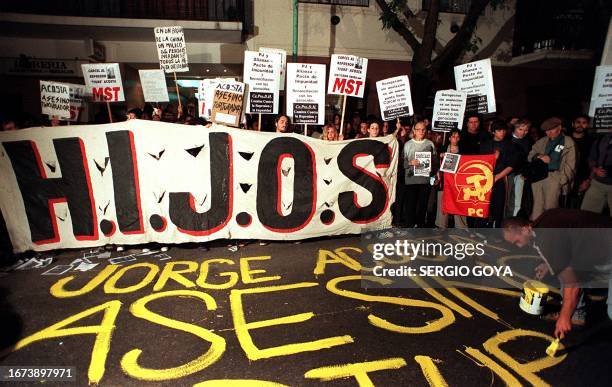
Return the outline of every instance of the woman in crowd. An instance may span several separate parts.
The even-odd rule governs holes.
[[[405,144],[403,151],[403,161],[405,169],[405,204],[406,208],[405,217],[403,222],[405,227],[421,227],[425,226],[425,217],[429,196],[431,190],[430,177],[435,175],[438,169],[439,162],[434,143],[426,138],[427,127],[423,121],[418,121],[413,128],[413,138]],[[425,167],[416,157],[416,152],[429,152],[431,157],[430,162],[429,171],[426,176],[414,176],[419,167]]]
[[[393,224],[396,226],[401,226],[403,225],[405,209],[405,183],[404,179],[405,175],[405,170],[403,160],[399,160],[398,164],[396,186],[396,198],[395,202],[392,206],[393,218]],[[410,140],[410,127],[408,119],[401,119],[400,123],[396,121],[394,134],[398,141],[398,150],[399,155],[403,155],[403,149],[406,142]]]
[[[324,126],[323,131],[322,139],[328,141],[335,141],[339,140],[338,132],[333,124],[328,124]]]
[[[372,121],[369,126],[368,129],[368,134],[370,138],[372,138],[379,137],[380,133],[380,126],[378,122],[376,121]]]
[[[361,122],[355,138],[365,138],[369,137],[369,132],[368,134],[369,127],[368,123],[364,122]]]
[[[444,172],[438,172],[437,176],[438,188],[439,190],[437,194],[437,214],[435,222],[436,226],[441,229],[446,229],[448,226],[448,214],[442,211],[444,180]],[[449,134],[449,142],[444,151],[445,152],[440,154],[440,160],[444,159],[445,153],[460,154],[459,142],[460,140],[460,133],[458,129],[453,129]],[[458,215],[454,215],[454,220],[455,228],[465,229],[468,227],[466,217]]]

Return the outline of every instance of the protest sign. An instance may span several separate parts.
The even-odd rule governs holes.
[[[279,104],[279,91],[278,87],[280,75],[280,68],[281,58],[280,54],[249,51],[245,51],[244,74],[244,81],[248,86],[246,113],[274,114],[278,114]]]
[[[440,170],[442,172],[452,173],[452,174],[456,173],[461,157],[461,155],[459,154],[447,152],[444,155],[444,156]]]
[[[453,90],[440,90],[436,92],[434,106],[432,122],[432,129],[435,131],[448,132],[454,129],[462,130],[467,94],[464,92]]]
[[[240,123],[242,115],[245,88],[245,84],[243,83],[231,80],[220,80],[215,84],[211,114],[211,121],[217,123],[238,127]]]
[[[169,26],[165,27],[157,27],[154,29],[156,45],[158,53],[160,68],[167,72],[182,72],[189,71],[187,53],[183,30],[182,26]]]
[[[60,83],[50,82],[40,80],[40,97],[42,114],[46,114],[50,116],[55,116],[66,119],[70,117],[70,95],[68,86]]]
[[[597,66],[596,69],[589,111],[589,116],[594,117],[593,126],[596,128],[612,128],[612,66]]]
[[[263,47],[259,49],[259,52],[278,54],[281,56],[280,78],[279,79],[279,90],[285,90],[286,68],[287,65],[286,60],[287,53],[285,50],[273,48],[265,48]]]
[[[6,157],[0,157],[0,205],[15,251],[81,248],[111,244],[128,245],[152,242],[169,243],[202,242],[217,239],[254,239],[291,240],[354,233],[391,226],[390,206],[394,202],[399,143],[391,136],[342,142],[321,141],[293,134],[260,133],[214,125],[206,131],[199,127],[133,119],[128,126],[124,123],[47,128],[32,128],[15,131],[0,132],[0,149]],[[321,170],[329,184],[319,184]],[[330,155],[335,155],[333,163],[326,160]],[[59,166],[50,170],[50,164]]]
[[[100,63],[96,64],[82,64],[82,69],[86,85],[88,89],[88,93],[91,93],[93,102],[120,102],[125,101],[119,65],[118,63]]]
[[[487,218],[489,214],[489,209],[494,180],[495,155],[462,155],[459,161],[457,170],[455,174],[444,173],[443,211],[448,214],[462,215],[481,218]]]
[[[212,114],[212,109],[215,92],[215,87],[220,81],[220,79],[204,79],[200,81],[198,89],[198,116],[209,120]]]
[[[328,94],[352,96],[362,98],[364,93],[367,69],[368,59],[350,55],[345,55],[333,54],[331,60],[329,81],[328,84]]]
[[[418,176],[429,177],[431,173],[431,164],[432,152],[415,152],[415,159],[420,163],[414,167],[414,176]]]
[[[496,111],[496,105],[491,64],[490,58],[461,65],[454,66],[454,72],[456,87],[458,91],[466,92],[467,96],[466,107],[466,112],[487,113],[492,113]]]
[[[287,68],[287,113],[296,124],[312,124],[323,125],[325,120],[325,84],[326,70],[325,65],[319,64],[288,63]]]
[[[168,92],[165,75],[163,70],[139,70],[139,74],[145,102],[168,102],[169,100]]]
[[[381,114],[383,121],[393,120],[400,117],[412,115],[414,114],[411,96],[410,86],[408,76],[404,75],[377,81],[376,84]]]
[[[69,83],[64,83],[69,87],[70,99],[70,117],[67,121],[74,122],[87,122],[87,109],[88,105],[85,99],[88,95],[87,93],[87,89],[85,85],[81,85]]]

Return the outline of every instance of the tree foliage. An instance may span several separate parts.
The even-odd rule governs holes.
[[[426,96],[431,86],[432,80],[437,74],[453,66],[465,51],[475,52],[478,48],[479,40],[474,34],[479,17],[489,5],[495,8],[504,6],[504,0],[472,0],[467,13],[457,31],[451,40],[439,50],[435,51],[436,45],[440,43],[436,39],[439,22],[440,0],[430,0],[428,9],[422,23],[422,34],[418,37],[411,25],[420,20],[408,6],[407,0],[375,0],[381,10],[380,19],[384,28],[393,30],[400,35],[413,51],[412,66],[413,92],[417,100]]]

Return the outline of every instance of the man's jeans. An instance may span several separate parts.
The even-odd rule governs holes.
[[[505,217],[512,217],[517,215],[521,208],[523,191],[524,187],[525,181],[521,174],[510,174],[508,177],[508,200],[506,206]]]

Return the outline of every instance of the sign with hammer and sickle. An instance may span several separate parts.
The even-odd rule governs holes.
[[[456,174],[445,173],[444,180],[443,211],[449,214],[453,214],[484,218],[488,217],[490,198],[494,182],[494,177],[493,172],[495,163],[495,159],[494,155],[462,155],[460,161]]]

